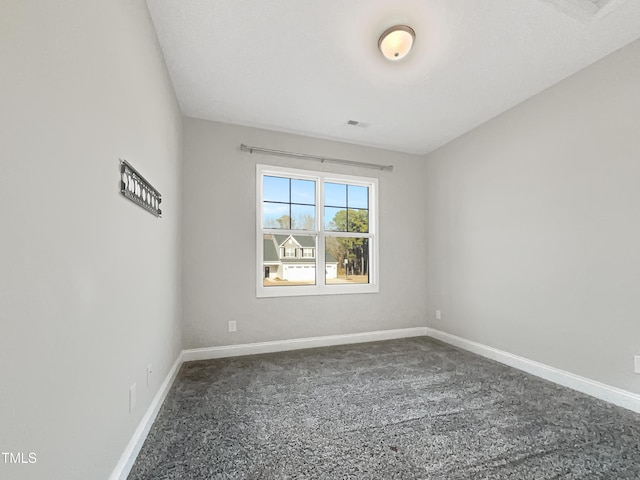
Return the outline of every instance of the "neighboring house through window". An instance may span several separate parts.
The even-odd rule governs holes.
[[[300,282],[313,285],[316,283],[316,260],[311,254],[315,248],[304,248],[304,244],[315,247],[315,240],[307,236],[301,236],[299,240],[292,235],[271,234],[263,236],[263,266],[265,270],[264,283],[276,285],[286,282]],[[328,252],[325,258],[328,273],[326,278],[337,278],[337,260]],[[277,252],[283,252],[282,246],[290,243],[294,243],[300,246],[297,250],[303,252],[301,256],[287,255],[288,249],[284,247],[285,256],[280,256]]]
[[[378,291],[377,190],[377,179],[277,167],[257,165],[257,247],[258,269],[257,297],[352,293],[372,293]]]

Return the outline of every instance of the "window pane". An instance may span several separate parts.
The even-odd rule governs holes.
[[[369,284],[369,238],[326,237],[326,255],[325,276],[327,285],[342,284]]]
[[[263,179],[263,200],[265,201],[290,203],[289,186],[289,179],[280,177],[264,176]]]
[[[315,230],[315,206],[299,205],[291,204],[292,222],[292,229],[305,230]]]
[[[369,214],[368,210],[360,209],[361,210],[349,209],[349,210],[330,207],[325,207],[325,230],[330,231],[352,232],[363,233],[369,233]]]
[[[325,207],[324,212],[324,216],[325,230],[332,231],[346,231],[346,209],[343,208]]]
[[[324,186],[325,199],[324,200],[324,205],[329,206],[346,208],[347,206],[346,196],[347,190],[347,186],[343,184],[325,183]]]
[[[368,187],[360,186],[348,185],[348,208],[364,209],[368,209]]]
[[[309,256],[316,251],[316,237],[309,235],[297,235],[263,234],[263,286],[270,287],[304,285],[316,285],[316,265],[315,255]]]
[[[364,233],[368,233],[368,210],[358,210],[348,209],[348,227],[347,231],[352,232]]]
[[[315,181],[305,180],[291,179],[291,202],[294,203],[310,205],[315,205]]]
[[[271,228],[290,229],[290,210],[289,212],[290,204],[263,202],[263,228]]]

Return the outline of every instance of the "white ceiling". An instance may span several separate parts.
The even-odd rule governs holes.
[[[225,0],[147,0],[183,114],[187,116],[295,133],[420,154],[431,151],[640,37],[640,0]],[[416,32],[414,51],[397,64],[384,59],[377,49],[378,36],[388,27],[398,23],[410,25]],[[357,126],[347,125],[348,119],[362,122]]]

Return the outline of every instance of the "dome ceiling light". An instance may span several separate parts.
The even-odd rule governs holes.
[[[380,37],[378,43],[378,47],[383,55],[389,60],[394,61],[402,60],[410,51],[413,45],[415,38],[415,31],[410,27],[403,25],[396,25],[385,30]]]

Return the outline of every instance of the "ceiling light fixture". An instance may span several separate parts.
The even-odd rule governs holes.
[[[403,25],[396,25],[384,31],[379,39],[378,46],[383,55],[388,59],[394,61],[400,60],[406,56],[412,48],[415,38],[415,31],[410,27]]]

